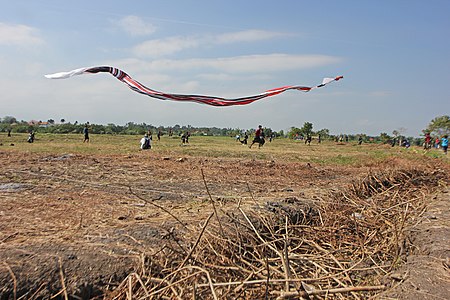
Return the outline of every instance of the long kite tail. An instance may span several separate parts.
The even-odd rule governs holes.
[[[62,72],[45,75],[46,78],[53,79],[64,79],[79,75],[91,73],[91,74],[103,72],[109,73],[125,84],[134,91],[151,97],[163,100],[186,101],[194,102],[216,106],[223,106],[242,105],[249,104],[255,101],[282,93],[288,90],[297,90],[305,92],[322,87],[334,81],[337,81],[343,78],[343,76],[337,76],[333,78],[324,78],[321,84],[312,87],[300,86],[286,86],[265,91],[265,92],[255,95],[237,98],[225,98],[212,96],[196,95],[173,94],[156,91],[145,86],[132,78],[126,73],[118,68],[106,66],[101,66],[99,67],[94,67],[82,68],[66,72]]]

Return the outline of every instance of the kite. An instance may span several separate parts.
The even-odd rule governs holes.
[[[245,105],[264,98],[274,96],[289,90],[297,90],[307,92],[324,86],[334,81],[337,81],[343,78],[343,76],[339,76],[332,78],[324,78],[321,84],[312,87],[300,86],[296,85],[292,86],[285,86],[268,90],[259,94],[255,95],[237,98],[225,98],[212,96],[198,95],[173,94],[156,91],[145,86],[132,78],[126,73],[118,68],[107,66],[101,66],[97,67],[92,67],[76,69],[71,71],[45,75],[46,78],[53,79],[63,79],[72,77],[77,75],[88,74],[103,73],[101,72],[109,73],[125,84],[134,91],[151,97],[163,100],[183,101],[187,101],[200,103],[215,106]]]

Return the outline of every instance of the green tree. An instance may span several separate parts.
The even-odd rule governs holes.
[[[323,129],[322,129],[316,132],[316,134],[320,134],[321,136],[321,138],[328,138],[330,136],[330,132],[329,129],[325,128]]]
[[[391,139],[391,137],[386,133],[381,133],[380,136],[380,141],[383,143],[388,143]],[[394,136],[397,136],[398,134],[399,133],[395,134],[393,131]]]
[[[298,136],[302,135],[302,132],[300,128],[295,127],[291,127],[291,128],[287,134],[290,139],[293,139],[297,137]]]
[[[443,116],[437,117],[433,119],[427,127],[427,128],[423,130],[423,133],[429,132],[432,135],[442,137],[440,136],[446,135],[450,135],[450,118],[447,114]]]
[[[301,132],[305,135],[310,135],[312,134],[313,124],[309,122],[305,122],[302,128],[301,127]]]

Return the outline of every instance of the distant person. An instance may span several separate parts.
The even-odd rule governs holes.
[[[264,145],[265,141],[264,136],[264,132],[262,126],[263,125],[259,125],[256,131],[255,132],[255,136],[250,146],[248,147],[250,148],[254,145],[252,144],[258,143],[258,148],[259,148]]]
[[[363,140],[362,136],[359,136],[358,141],[358,145],[361,145],[363,141]]]
[[[33,143],[35,139],[35,135],[34,131],[30,131],[29,134],[27,141],[29,143]]]
[[[440,140],[438,136],[435,140],[435,148],[438,149],[439,149],[440,145]]]
[[[245,133],[244,138],[241,142],[242,143],[240,144],[247,145],[248,141],[248,135],[249,134]]]
[[[89,131],[88,124],[89,123],[85,124],[85,126],[83,130],[84,138],[84,139],[83,143],[89,143],[90,139],[89,138]]]
[[[181,135],[181,138],[182,144],[189,144],[189,142],[190,132],[187,131]]]
[[[431,148],[431,137],[430,133],[427,132],[425,135],[424,148],[426,150],[432,149]]]
[[[162,133],[159,129],[157,136],[158,141],[160,141],[160,140]]]
[[[408,148],[410,147],[410,143],[409,143],[408,139],[404,138],[402,141],[401,146],[406,147],[404,148]]]
[[[8,132],[7,136],[10,137],[11,137],[11,129],[8,129],[7,132]]]
[[[140,140],[140,145],[141,145],[140,147],[142,150],[151,149],[151,139],[148,134],[149,133],[145,133],[144,137]]]
[[[318,134],[318,144],[322,143],[321,142],[321,136],[322,135]]]
[[[306,144],[310,145],[312,140],[312,138],[310,134],[307,134],[305,141],[305,145]]]
[[[441,140],[441,146],[444,152],[444,154],[447,154],[448,146],[448,135],[444,135],[444,136]]]

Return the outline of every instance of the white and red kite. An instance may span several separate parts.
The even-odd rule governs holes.
[[[46,78],[53,79],[62,79],[84,74],[106,72],[111,74],[119,80],[127,85],[131,89],[136,92],[155,98],[163,100],[186,101],[201,103],[214,106],[222,106],[245,105],[264,98],[280,94],[288,90],[297,90],[305,92],[322,87],[331,82],[340,80],[344,76],[337,76],[333,78],[324,78],[321,84],[312,87],[298,86],[285,86],[268,90],[259,94],[255,95],[237,98],[225,98],[212,96],[177,94],[172,94],[153,90],[143,85],[129,76],[128,74],[118,68],[106,66],[101,66],[99,67],[94,67],[82,68],[66,72],[62,72],[45,75]]]

